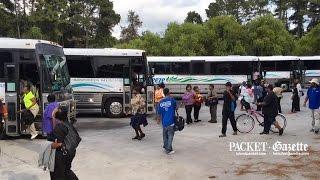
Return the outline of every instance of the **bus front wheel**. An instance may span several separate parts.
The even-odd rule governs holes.
[[[123,112],[123,104],[121,100],[122,99],[115,98],[111,98],[108,100],[107,101],[105,105],[105,111],[108,117],[113,118],[119,118],[123,117],[124,113]]]

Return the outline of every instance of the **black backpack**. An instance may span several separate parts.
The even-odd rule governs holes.
[[[184,128],[185,123],[185,119],[183,117],[179,116],[178,112],[176,110],[175,122],[175,126],[174,124],[175,130],[176,131],[182,131]]]
[[[70,152],[74,152],[78,146],[81,140],[81,138],[78,133],[76,129],[75,130],[74,126],[67,122],[62,123],[67,127],[68,131],[68,133],[65,138],[64,141],[66,148],[67,151]]]

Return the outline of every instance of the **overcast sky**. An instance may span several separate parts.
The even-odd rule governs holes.
[[[120,37],[121,26],[126,26],[126,22],[128,11],[131,10],[135,11],[140,17],[143,23],[141,31],[149,30],[153,32],[163,33],[168,23],[171,22],[183,22],[186,16],[189,11],[195,11],[199,13],[204,20],[206,17],[205,10],[211,2],[215,0],[113,0],[114,9],[117,13],[121,15],[121,20],[119,24],[113,30],[113,35],[118,38]]]

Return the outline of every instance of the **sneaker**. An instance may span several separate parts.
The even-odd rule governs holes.
[[[284,129],[282,127],[279,131],[279,136],[283,136],[282,135],[284,131]]]
[[[235,132],[231,135],[237,135],[237,132]]]
[[[145,134],[143,133],[140,135],[141,139],[145,137]]]
[[[223,134],[219,135],[219,139],[221,137],[226,137],[226,134]]]
[[[262,131],[264,132],[259,133],[260,135],[269,134],[269,133]]]
[[[138,136],[136,136],[131,139],[134,140],[141,138]]]
[[[35,139],[38,135],[38,133],[35,134],[31,136],[31,140]]]
[[[195,123],[200,122],[200,120],[196,120],[194,121]]]
[[[175,153],[176,152],[172,150],[172,151],[166,153],[169,155],[171,155]]]
[[[215,122],[211,120],[207,121],[210,123],[214,123]]]
[[[315,134],[319,134],[319,130],[315,130],[315,132],[314,130]]]
[[[314,131],[313,127],[310,131],[310,132],[314,132]]]

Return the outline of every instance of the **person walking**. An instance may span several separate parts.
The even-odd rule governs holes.
[[[316,120],[315,122],[316,116],[315,118],[316,111],[319,111],[320,103],[320,90],[319,83],[318,79],[315,78],[310,81],[311,85],[307,92],[307,95],[303,104],[304,107],[306,107],[306,103],[309,102],[309,109],[311,110],[312,124],[311,122],[312,129],[309,131],[312,132],[319,133],[319,128],[316,128],[315,124]]]
[[[226,137],[227,123],[227,121],[229,118],[234,132],[233,135],[237,135],[237,130],[234,112],[236,108],[236,101],[237,97],[235,92],[232,89],[232,84],[229,82],[227,82],[225,86],[226,86],[226,90],[224,91],[223,96],[224,102],[222,112],[222,134],[218,137]]]
[[[195,95],[194,110],[194,118],[195,122],[199,122],[202,120],[199,120],[199,114],[202,104],[204,100],[203,96],[201,95],[200,90],[198,86],[194,86],[193,91],[194,89]]]
[[[279,133],[280,137],[283,133],[283,130],[278,123],[275,118],[277,116],[278,112],[278,98],[273,91],[273,86],[269,84],[267,88],[267,94],[263,101],[264,102],[259,102],[258,104],[263,107],[262,110],[262,111],[264,118],[264,130],[259,134],[269,134],[270,129],[272,124],[274,124],[277,129],[279,129]]]
[[[189,124],[193,123],[193,121],[191,117],[192,110],[194,105],[195,99],[195,94],[192,90],[192,87],[189,83],[186,87],[186,91],[183,96],[182,98],[182,102],[183,102],[185,106],[186,114],[187,118],[186,119],[186,123]]]
[[[217,94],[214,88],[214,85],[213,84],[209,85],[209,87],[208,98],[207,96],[206,101],[207,106],[209,106],[211,118],[208,122],[213,123],[217,123],[217,109],[218,99]]]
[[[255,101],[258,103],[263,101],[264,95],[263,97],[264,93],[264,88],[260,82],[258,81],[255,82],[254,91]],[[262,107],[258,105],[257,106],[257,111],[261,111]]]
[[[23,89],[24,91],[23,100],[25,108],[22,112],[22,116],[24,120],[26,125],[27,125],[29,130],[31,134],[31,139],[35,139],[38,135],[38,132],[35,127],[34,121],[39,111],[39,107],[37,103],[36,98],[31,91],[31,87],[28,83]]]
[[[283,93],[283,89],[279,86],[281,86],[280,83],[276,82],[278,83],[275,83],[275,89],[274,87],[273,91],[277,97],[278,101],[278,112],[281,113],[282,113],[281,102],[282,97],[283,99],[282,91]]]
[[[71,171],[72,162],[76,154],[76,147],[70,148],[66,148],[68,147],[66,143],[67,136],[73,131],[75,135],[76,135],[81,139],[77,131],[68,121],[68,109],[66,108],[59,107],[57,111],[55,112],[54,117],[55,118],[62,122],[58,123],[54,128],[53,133],[52,131],[52,136],[54,140],[51,146],[54,150],[56,148],[55,155],[54,171],[50,173],[51,180],[78,180],[78,178],[72,170]],[[73,142],[69,142],[69,143],[73,145],[74,144]]]
[[[172,144],[175,131],[174,127],[175,123],[175,112],[177,108],[177,106],[176,102],[174,98],[170,97],[170,92],[168,88],[164,89],[165,98],[164,98],[159,102],[157,123],[160,124],[160,120],[161,120],[163,129],[163,147],[166,153],[170,155],[170,154],[174,154],[175,152],[172,147]]]
[[[291,100],[292,98],[292,104],[291,113],[296,113],[294,112],[300,111],[300,99],[298,89],[296,85],[296,83],[294,83],[294,87],[292,91],[292,95]]]
[[[140,140],[145,137],[145,132],[144,134],[141,128],[141,125],[145,126],[149,125],[148,124],[145,113],[145,100],[141,95],[139,91],[140,90],[134,89],[132,93],[133,94],[133,98],[131,100],[131,111],[132,115],[130,124],[135,131],[136,135],[136,136],[132,138],[133,140],[138,139],[136,140]]]
[[[47,140],[54,140],[52,137],[52,132],[56,124],[55,120],[53,117],[54,114],[53,113],[55,112],[59,105],[56,101],[55,103],[55,95],[53,94],[49,94],[47,97],[48,104],[44,111],[43,116],[42,129],[45,134],[46,134],[47,138]]]

